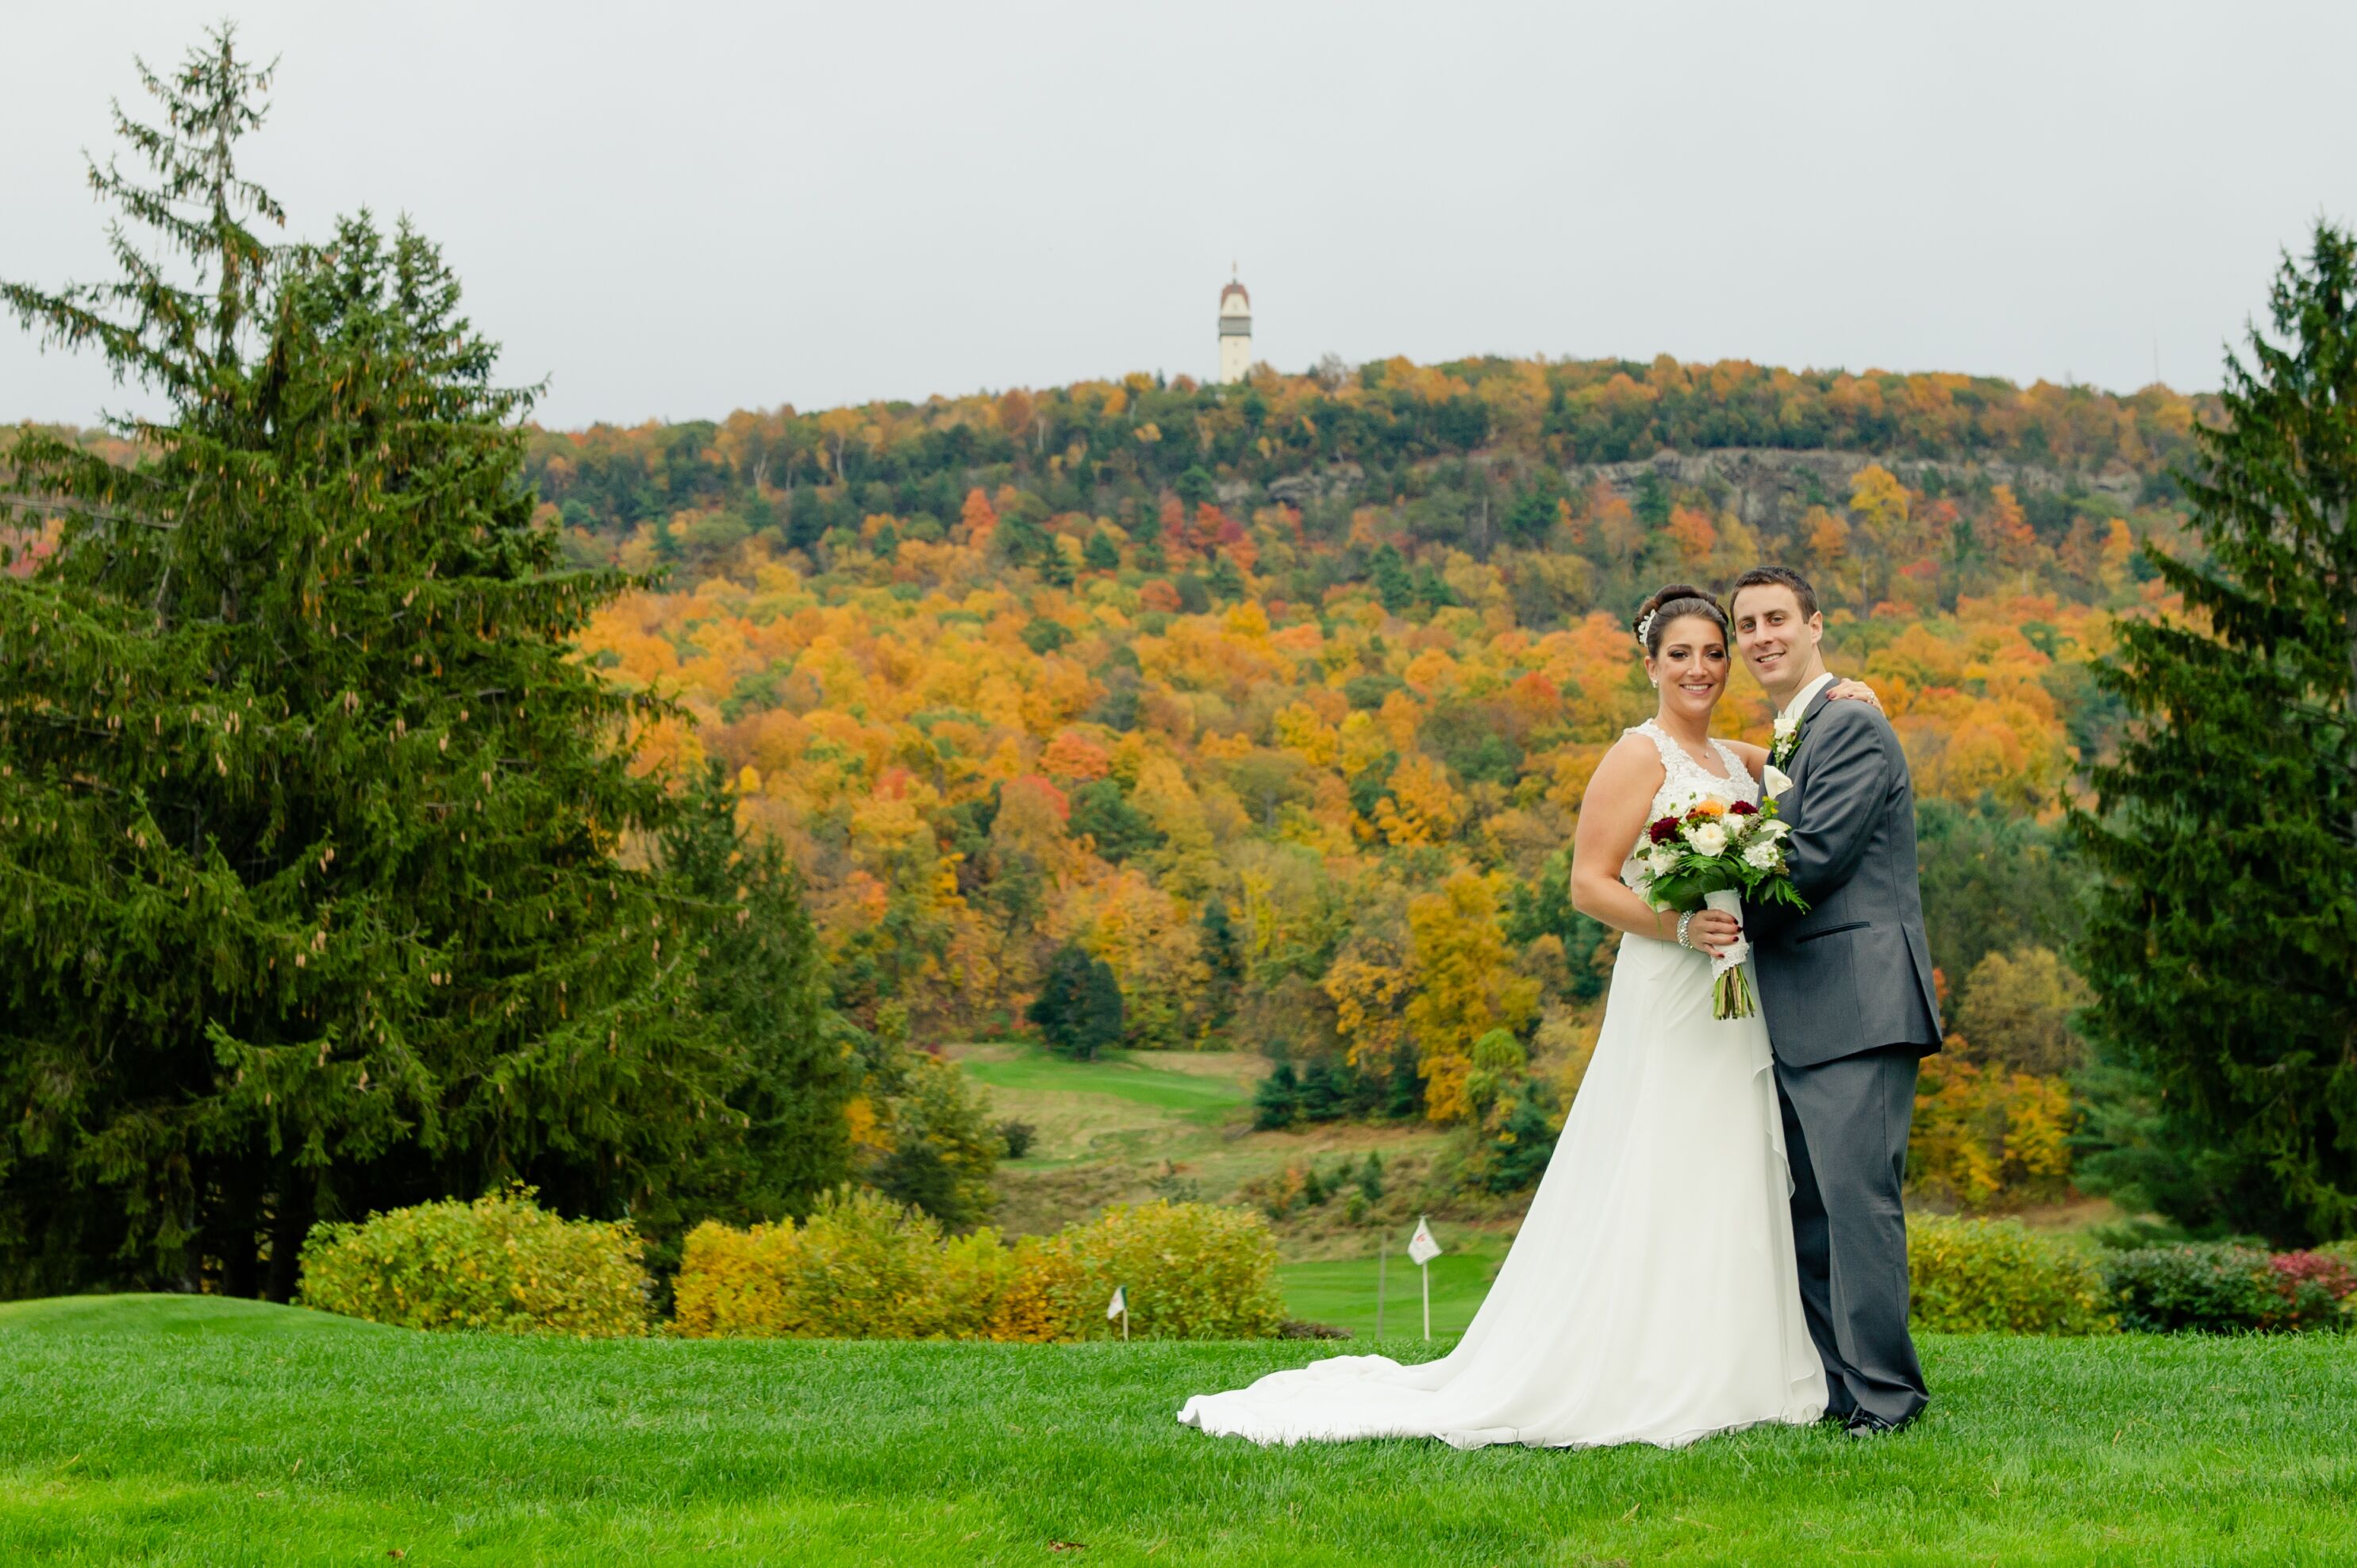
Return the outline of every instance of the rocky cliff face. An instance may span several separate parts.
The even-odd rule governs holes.
[[[2131,503],[2144,483],[2137,474],[2120,467],[2095,473],[1990,459],[1980,462],[1906,458],[1854,451],[1731,447],[1688,453],[1664,449],[1650,459],[1567,467],[1563,478],[1577,492],[1600,478],[1624,495],[1633,495],[1650,475],[1663,482],[1711,491],[1750,526],[1797,516],[1810,505],[1839,506],[1846,499],[1854,475],[1870,464],[1880,464],[1910,488],[1922,489],[1935,479],[1946,488],[1967,488],[1985,483],[2009,485],[2020,495],[2080,488]],[[1269,499],[1297,505],[1355,494],[1364,479],[1357,464],[1341,463],[1271,481],[1265,489]],[[1222,504],[1249,504],[1256,488],[1248,481],[1231,481],[1219,487]]]
[[[1649,474],[1665,481],[1725,494],[1726,503],[1749,525],[1793,515],[1809,505],[1838,506],[1846,499],[1855,474],[1877,462],[1910,488],[1922,489],[1935,477],[1951,489],[1983,483],[2009,485],[2021,495],[2077,488],[2132,502],[2143,485],[2139,476],[2122,467],[2098,475],[1993,459],[1979,463],[1904,458],[1858,452],[1762,448],[1723,448],[1695,453],[1665,450],[1645,460],[1574,467],[1565,477],[1576,488],[1584,488],[1599,478],[1623,493],[1634,492]]]

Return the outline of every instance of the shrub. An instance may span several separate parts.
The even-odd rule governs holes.
[[[1254,1100],[1255,1130],[1275,1130],[1291,1125],[1299,1113],[1299,1088],[1297,1070],[1289,1061],[1280,1061],[1256,1086]]]
[[[868,1189],[845,1187],[824,1196],[802,1227],[787,1222],[739,1230],[709,1220],[689,1234],[674,1290],[673,1332],[691,1337],[744,1337],[909,1338],[985,1337],[1011,1283],[1015,1259],[988,1228],[946,1240],[932,1216]]]
[[[690,1233],[675,1289],[674,1332],[688,1337],[747,1337],[983,1339],[1035,1342],[1103,1335],[1103,1308],[1116,1284],[1128,1287],[1133,1336],[1200,1338],[1267,1336],[1276,1331],[1284,1317],[1274,1286],[1274,1247],[1258,1216],[1197,1204],[1158,1202],[1110,1209],[1097,1221],[1046,1238],[1021,1238],[1009,1246],[989,1229],[945,1240],[932,1219],[866,1190],[845,1189],[828,1196],[801,1229],[786,1223],[741,1230],[709,1221]]]
[[[2174,1245],[2128,1250],[2108,1254],[2103,1269],[2125,1327],[2142,1330],[2231,1332],[2260,1328],[2286,1305],[2267,1253],[2257,1249],[2227,1243]]]
[[[301,1303],[315,1309],[412,1328],[563,1333],[587,1336],[639,1335],[648,1332],[651,1283],[642,1262],[643,1243],[628,1221],[566,1220],[536,1206],[533,1188],[518,1187],[475,1200],[435,1202],[373,1215],[362,1223],[326,1222],[312,1228],[303,1251]]]
[[[2357,1273],[2344,1258],[2321,1251],[2302,1251],[2274,1255],[2269,1261],[2274,1284],[2281,1302],[2261,1326],[2271,1329],[2297,1331],[2346,1327],[2350,1315],[2357,1313]]]
[[[2350,1239],[2325,1244],[2313,1250],[2317,1256],[2337,1260],[2357,1270],[2357,1239]]]
[[[2066,1243],[2035,1234],[2018,1221],[1920,1216],[1909,1220],[1909,1257],[1912,1291],[1910,1316],[1918,1327],[1943,1332],[2004,1332],[2075,1335],[2111,1332],[2115,1327],[2102,1274],[2089,1256]]]
[[[1119,1330],[1103,1317],[1103,1307],[1116,1286],[1125,1287],[1133,1336],[1193,1339],[1264,1337],[1275,1334],[1286,1317],[1275,1282],[1275,1247],[1263,1217],[1247,1209],[1157,1200],[1144,1205],[1112,1205],[1092,1224],[1069,1226],[1044,1245],[1077,1267],[1081,1292],[1071,1301],[1078,1332],[1090,1337]]]
[[[1033,1124],[1017,1119],[1011,1119],[1000,1122],[996,1129],[1006,1149],[1006,1157],[1012,1160],[1024,1158],[1036,1143],[1037,1130]]]
[[[1283,1220],[1308,1203],[1308,1176],[1304,1166],[1290,1162],[1283,1166],[1246,1180],[1236,1190],[1238,1195],[1273,1220]]]
[[[674,1281],[673,1332],[688,1337],[788,1337],[800,1326],[800,1316],[792,1302],[788,1273],[797,1237],[791,1221],[741,1230],[708,1219],[688,1233],[684,1242],[682,1264]]]
[[[996,1305],[985,1337],[1002,1342],[1041,1343],[1079,1338],[1090,1314],[1085,1276],[1076,1259],[1039,1237],[1023,1237],[1011,1248],[1012,1268],[1006,1287]],[[1092,1304],[1100,1317],[1104,1304]]]
[[[2314,1249],[2312,1256],[2341,1264],[2348,1273],[2352,1287],[2339,1295],[2338,1305],[2344,1326],[2357,1326],[2357,1238],[2331,1243]]]

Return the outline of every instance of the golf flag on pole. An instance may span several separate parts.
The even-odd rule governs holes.
[[[1429,1262],[1442,1251],[1429,1230],[1426,1218],[1420,1214],[1418,1224],[1410,1240],[1407,1250],[1410,1257],[1419,1267],[1422,1287],[1424,1328],[1424,1338],[1428,1341],[1431,1337],[1431,1321],[1429,1294]]]
[[[1129,1337],[1128,1310],[1125,1298],[1125,1286],[1117,1286],[1105,1312],[1108,1319],[1119,1318],[1122,1324],[1123,1337],[1125,1340]]]

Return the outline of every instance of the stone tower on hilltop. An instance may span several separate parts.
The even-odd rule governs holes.
[[[1243,381],[1253,360],[1251,330],[1250,300],[1246,289],[1232,277],[1221,293],[1218,321],[1219,344],[1218,381],[1225,385]]]

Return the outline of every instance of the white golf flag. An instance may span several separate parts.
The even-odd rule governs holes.
[[[1419,1265],[1426,1264],[1443,1251],[1434,1238],[1424,1217],[1420,1215],[1418,1223],[1408,1244],[1407,1251],[1412,1261]]]
[[[1125,1287],[1117,1286],[1106,1310],[1106,1316],[1109,1320],[1119,1318],[1126,1312]]]

